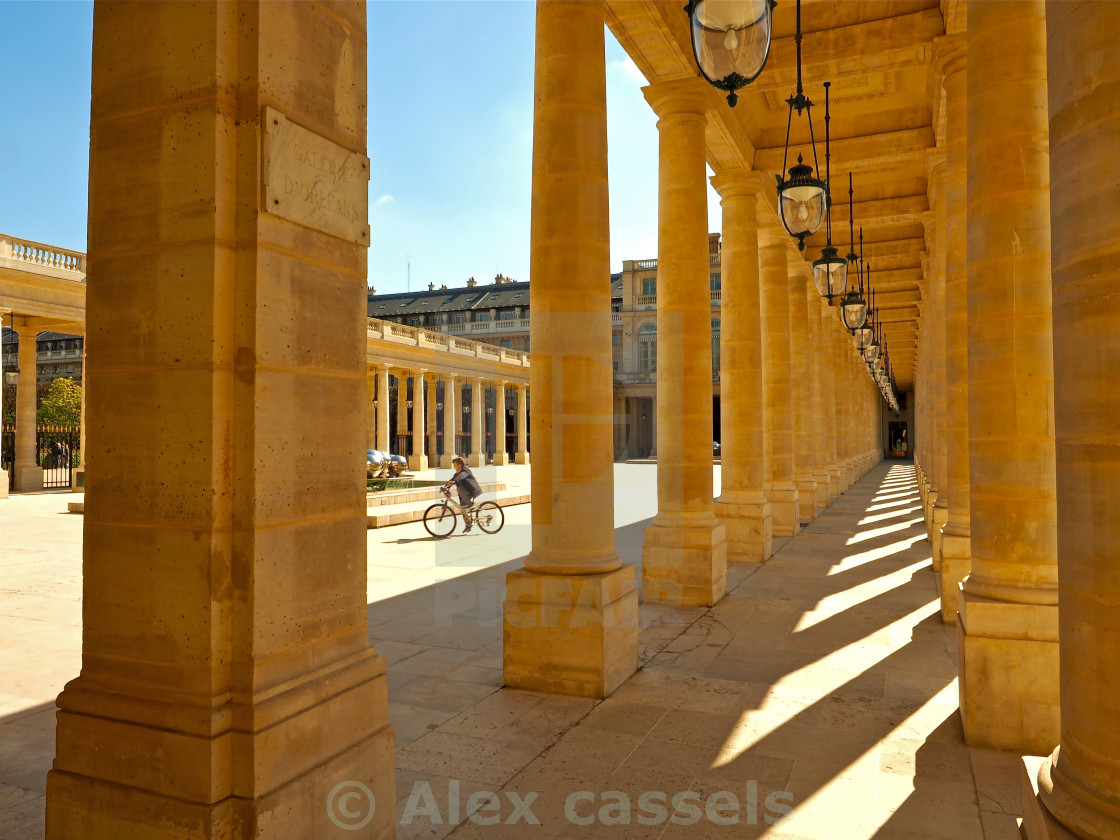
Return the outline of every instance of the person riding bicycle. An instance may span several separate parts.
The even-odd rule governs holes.
[[[443,485],[448,488],[453,483],[456,487],[465,522],[464,533],[470,531],[472,524],[470,516],[470,510],[473,506],[474,499],[483,492],[479,484],[462,458],[455,457],[452,462],[453,466],[456,470],[453,476]]]

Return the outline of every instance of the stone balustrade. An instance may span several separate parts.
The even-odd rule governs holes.
[[[84,253],[69,250],[0,233],[0,257],[5,257],[13,260],[47,268],[57,269],[84,274],[86,270],[86,257]]]

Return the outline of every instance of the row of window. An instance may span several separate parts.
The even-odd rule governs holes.
[[[642,296],[656,296],[656,278],[648,278],[642,280]],[[716,291],[721,290],[721,274],[710,274],[710,291]]]

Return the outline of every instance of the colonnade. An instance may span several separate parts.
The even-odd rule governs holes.
[[[1120,508],[1120,437],[1114,425],[1120,406],[1116,385],[1120,307],[1114,288],[1120,279],[1120,223],[1104,208],[1120,187],[1120,115],[1108,93],[1120,90],[1120,70],[1111,41],[1120,24],[1120,11],[1111,3],[1003,2],[968,0],[962,29],[937,40],[936,57],[946,128],[930,168],[933,245],[923,289],[924,306],[916,374],[916,453],[922,498],[940,582],[942,617],[957,624],[961,715],[968,744],[1023,752],[1027,787],[1023,831],[1026,838],[1120,838],[1120,738],[1114,699],[1120,679],[1120,648],[1114,638],[1120,591],[1113,558],[1120,531],[1114,511]]]
[[[490,410],[494,415],[494,466],[511,464],[506,441],[508,430],[507,411],[513,411],[517,444],[512,463],[529,464],[527,421],[528,386],[520,383],[418,369],[412,369],[381,363],[368,366],[366,404],[367,448],[390,452],[408,435],[410,412],[412,416],[411,452],[408,456],[409,469],[450,468],[453,457],[460,456],[472,467],[486,466],[485,418]],[[390,376],[396,385],[397,403],[395,439],[391,439]],[[506,388],[515,393],[515,408],[506,409]],[[470,434],[469,451],[458,452],[461,437]],[[437,429],[442,414],[443,453],[439,452]],[[494,407],[486,407],[486,391],[494,390]],[[464,387],[471,394],[469,401],[463,398]]]
[[[681,605],[712,605],[725,594],[727,562],[764,562],[776,536],[792,536],[883,457],[880,436],[882,398],[837,314],[814,291],[809,266],[778,226],[772,201],[773,179],[750,169],[718,169],[712,181],[724,204],[721,354],[722,491],[713,499],[711,346],[705,139],[711,91],[696,77],[653,83],[643,90],[659,121],[659,195],[657,342],[657,513],[644,533],[642,601]],[[510,686],[602,697],[637,668],[635,573],[614,552],[610,311],[607,277],[606,110],[602,4],[578,0],[538,5],[531,258],[533,275],[531,384],[534,390],[533,549],[524,568],[508,575],[504,618],[505,678]]]

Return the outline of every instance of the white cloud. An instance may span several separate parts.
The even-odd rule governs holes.
[[[626,77],[644,87],[648,82],[640,70],[631,58],[628,55],[622,59],[611,62],[611,69],[619,72]]]
[[[377,199],[373,202],[372,206],[375,207],[394,202],[395,198],[390,194],[383,194]]]

